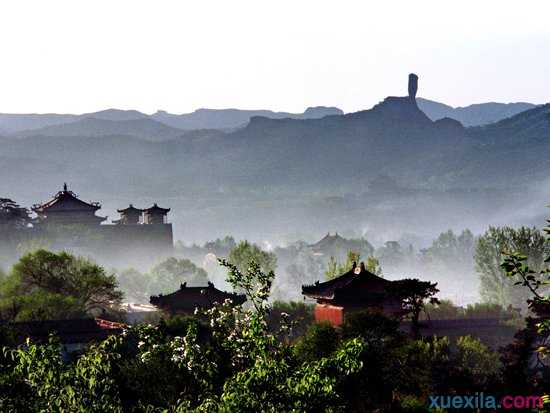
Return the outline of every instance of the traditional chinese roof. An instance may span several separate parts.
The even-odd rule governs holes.
[[[234,304],[238,305],[246,302],[246,296],[241,294],[230,293],[218,290],[210,281],[207,286],[195,287],[187,287],[186,283],[180,285],[180,289],[170,294],[154,296],[150,296],[150,303],[155,306],[173,313],[182,312],[192,312],[197,308],[205,309],[210,308],[216,303],[222,303],[227,299],[231,299]]]
[[[333,300],[339,296],[347,296],[356,292],[361,295],[366,291],[371,290],[377,294],[384,291],[387,286],[391,284],[391,281],[382,278],[366,270],[363,264],[359,266],[355,266],[349,271],[334,279],[322,283],[318,282],[312,285],[308,285],[302,286],[302,295],[319,300]]]
[[[309,246],[315,255],[332,256],[336,259],[341,260],[345,260],[349,251],[353,251],[366,256],[371,255],[374,249],[368,241],[364,239],[347,239],[341,236],[337,233],[333,234],[329,233],[316,243]]]
[[[122,214],[135,213],[141,213],[145,210],[141,209],[139,209],[134,207],[133,204],[130,204],[129,207],[128,207],[124,209],[117,209],[117,212]]]
[[[316,243],[310,246],[315,250],[324,250],[332,248],[335,244],[340,243],[345,243],[347,240],[339,235],[338,233],[335,233],[335,235],[331,235],[330,232],[328,234]]]
[[[95,212],[101,208],[100,204],[96,202],[92,202],[88,203],[80,200],[74,192],[68,190],[67,184],[64,184],[63,190],[58,192],[53,199],[43,204],[33,205],[32,210],[37,213],[40,214],[48,212],[67,211],[75,212],[78,211],[91,211]]]
[[[171,209],[169,208],[167,209],[159,207],[156,203],[151,207],[143,210],[144,212],[149,214],[152,213],[156,213],[167,214]]]

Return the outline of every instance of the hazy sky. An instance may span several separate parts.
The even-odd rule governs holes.
[[[369,1],[276,0],[171,1],[107,0],[28,1],[18,0],[0,2],[0,112],[64,112],[79,113],[113,107],[125,109],[133,108],[149,113],[162,109],[177,113],[188,112],[200,107],[219,108],[233,107],[299,111],[314,105],[335,105],[348,112],[370,107],[388,95],[406,95],[406,77],[411,70],[420,76],[418,95],[456,105],[490,101],[528,101],[539,103],[550,101],[550,1],[506,0],[447,1],[443,0]]]

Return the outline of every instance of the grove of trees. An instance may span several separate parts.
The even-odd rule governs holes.
[[[529,296],[529,290],[515,288],[514,283],[520,280],[508,277],[501,265],[507,255],[516,252],[526,256],[527,264],[536,271],[540,271],[545,264],[544,259],[550,252],[550,247],[547,243],[542,232],[535,228],[522,227],[517,229],[506,227],[490,227],[477,241],[474,254],[476,269],[480,278],[480,293],[483,301],[498,304],[505,307],[510,306],[526,309],[526,301]]]
[[[341,331],[327,325],[314,325],[302,337],[292,341],[280,339],[293,328],[283,317],[276,333],[267,328],[271,307],[267,300],[274,273],[264,273],[257,264],[251,263],[244,274],[230,262],[222,262],[228,270],[228,279],[235,289],[245,290],[252,305],[248,309],[221,304],[205,312],[206,323],[193,319],[130,328],[122,335],[112,337],[92,347],[72,361],[63,361],[59,344],[54,338],[46,345],[31,343],[19,348],[5,348],[0,356],[0,407],[1,411],[162,412],[231,412],[254,411],[316,412],[323,411],[394,412],[419,411],[427,405],[427,396],[436,392],[497,392],[503,384],[499,356],[472,337],[462,337],[453,345],[445,338],[415,340],[408,338],[399,330],[397,322],[377,313],[360,313],[348,318]]]
[[[75,318],[87,315],[96,315],[101,314],[117,306],[122,299],[123,293],[117,289],[117,282],[115,276],[107,274],[103,268],[85,258],[77,257],[65,252],[55,253],[44,250],[38,250],[23,256],[8,275],[3,276],[0,280],[0,319],[19,321]]]
[[[70,359],[64,359],[60,343],[53,336],[48,344],[28,342],[23,345],[4,347],[0,353],[0,411],[15,412],[39,411],[56,412],[279,412],[371,412],[392,413],[429,411],[429,396],[436,394],[485,394],[500,397],[507,394],[544,395],[550,391],[550,369],[546,360],[550,333],[550,299],[546,287],[550,274],[550,255],[546,249],[540,260],[533,260],[521,251],[501,250],[500,269],[513,288],[526,292],[528,312],[524,328],[518,332],[513,343],[497,351],[470,336],[456,338],[409,336],[400,329],[399,320],[389,318],[378,312],[363,311],[348,315],[340,329],[325,324],[312,324],[297,335],[293,333],[297,319],[286,312],[300,313],[307,319],[308,309],[305,305],[270,304],[269,295],[275,278],[273,261],[266,260],[273,265],[267,272],[255,260],[256,250],[249,245],[241,246],[241,260],[221,260],[232,288],[247,293],[248,303],[245,307],[222,303],[202,313],[200,318],[175,318],[161,321],[157,326],[143,325],[127,328],[123,333],[96,344]],[[32,309],[32,316],[59,316],[62,311],[90,315],[117,305],[121,298],[115,277],[87,259],[40,250],[24,256],[1,281],[2,312],[17,307],[12,319],[25,319]],[[404,306],[416,320],[423,305],[442,307],[457,312],[449,303],[438,303],[433,299],[438,290],[435,283],[404,279],[398,287],[409,294]],[[193,268],[175,259],[158,268],[159,272]],[[495,303],[485,311],[496,311]],[[533,241],[539,236],[529,232]],[[277,315],[275,325],[272,316],[275,311]]]

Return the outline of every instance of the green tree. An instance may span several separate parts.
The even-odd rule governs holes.
[[[325,323],[316,323],[312,324],[305,334],[298,340],[293,349],[298,359],[302,361],[314,361],[322,358],[323,357],[329,357],[338,347],[340,340],[339,334],[331,324],[327,322]]]
[[[410,314],[412,323],[413,333],[418,336],[419,326],[419,320],[420,314],[426,303],[434,304],[438,304],[439,300],[434,296],[440,291],[437,287],[437,283],[433,283],[428,281],[422,281],[418,279],[403,279],[392,282],[390,289],[390,293],[400,300],[402,304],[402,308],[405,312]]]
[[[469,229],[464,229],[458,236],[451,230],[442,233],[433,241],[431,246],[427,249],[422,251],[425,257],[433,261],[452,265],[456,265],[456,261],[470,260],[472,259],[475,247],[475,238],[473,234]]]
[[[122,292],[118,291],[115,277],[105,273],[104,269],[85,258],[77,257],[65,252],[55,253],[44,250],[39,250],[23,256],[14,266],[11,273],[0,286],[1,308],[4,314],[8,313],[12,319],[61,318],[81,313],[90,314],[98,314],[118,306],[122,298]]]
[[[218,238],[214,241],[206,242],[203,247],[209,251],[213,252],[217,255],[222,255],[228,254],[231,250],[237,246],[236,242],[234,237],[228,235],[222,239]]]
[[[366,267],[367,271],[371,272],[371,273],[381,277],[383,276],[383,273],[382,268],[378,259],[373,256],[369,256],[368,258],[367,256]]]
[[[501,364],[498,353],[492,351],[478,339],[470,336],[464,336],[458,338],[456,342],[456,351],[453,356],[455,366],[463,376],[466,376],[469,382],[479,388],[483,388],[498,379]]]
[[[490,227],[485,234],[478,239],[475,251],[475,258],[476,269],[480,278],[480,291],[482,299],[486,302],[499,304],[504,307],[511,305],[515,307],[524,308],[529,295],[528,291],[514,288],[514,283],[521,279],[508,276],[501,265],[507,254],[516,253],[526,256],[526,262],[533,270],[538,271],[544,266],[544,255],[548,254],[549,248],[541,231],[535,228],[522,227],[518,229],[507,227]]]
[[[533,268],[529,262],[529,256],[519,251],[508,253],[505,257],[501,266],[506,275],[517,285],[523,286],[528,295],[527,305],[532,314],[526,318],[527,327],[518,333],[518,342],[511,345],[513,350],[523,347],[523,354],[528,357],[513,353],[513,357],[522,368],[532,373],[532,377],[541,376],[546,378],[545,382],[546,388],[550,388],[550,372],[547,364],[541,361],[550,356],[550,345],[548,344],[550,336],[550,295],[547,287],[550,283],[550,234],[550,225],[543,230],[546,234],[545,245],[545,254],[542,265]],[[535,345],[538,356],[538,362],[536,368],[532,369],[531,350]],[[550,220],[546,221],[550,224]],[[538,260],[534,262],[538,264]]]
[[[38,321],[79,318],[86,317],[87,313],[77,298],[58,293],[49,292],[42,289],[38,289],[27,294],[23,294],[11,297],[2,301],[1,310],[0,314],[13,321]]]
[[[386,266],[397,266],[403,263],[406,259],[410,257],[413,253],[412,245],[410,245],[408,249],[402,247],[400,243],[396,241],[387,241],[383,246],[377,249],[376,254],[382,264]]]
[[[186,283],[192,286],[205,286],[208,281],[208,275],[205,270],[197,266],[187,259],[179,259],[171,257],[152,268],[149,275],[150,279],[148,289],[151,294],[167,294],[179,289],[182,283]]]
[[[363,342],[357,338],[344,341],[330,357],[326,357],[310,362],[298,362],[288,350],[287,346],[267,330],[267,319],[269,312],[267,301],[274,273],[263,273],[259,265],[252,261],[246,273],[241,273],[236,265],[226,261],[221,261],[228,269],[228,280],[235,289],[245,291],[253,307],[249,310],[245,310],[241,317],[234,318],[230,313],[220,312],[220,307],[210,312],[215,328],[219,325],[224,326],[219,333],[228,338],[224,345],[235,358],[232,363],[245,368],[225,382],[219,406],[228,411],[325,411],[344,410],[345,403],[337,391],[347,376],[361,369],[359,356],[363,349]]]
[[[443,299],[436,303],[432,304],[427,302],[423,310],[424,316],[421,315],[421,319],[424,317],[428,319],[434,319],[438,320],[449,319],[457,319],[464,318],[464,309],[456,305],[450,300]]]
[[[372,412],[376,411],[387,412],[395,411],[390,405],[396,394],[395,390],[401,378],[400,374],[404,366],[400,366],[397,357],[397,353],[403,346],[406,341],[406,336],[399,331],[399,321],[386,317],[378,311],[366,311],[349,313],[345,318],[341,331],[344,339],[355,337],[359,338],[365,342],[365,350],[361,355],[361,360],[365,368],[350,377],[345,384],[346,395],[352,402],[349,411]]]
[[[337,261],[335,257],[331,256],[327,264],[327,269],[325,272],[325,276],[326,280],[330,280],[335,278],[336,277],[341,274],[339,271],[339,266]]]
[[[11,229],[18,229],[26,227],[30,221],[29,212],[26,208],[21,207],[16,203],[10,199],[4,198],[0,198],[0,226],[4,227],[8,227]]]
[[[384,342],[388,342],[394,339],[400,338],[402,334],[399,330],[399,321],[393,318],[390,318],[378,311],[365,310],[354,312],[347,315],[342,326],[342,335],[347,338],[354,337],[361,337],[367,344],[371,344]]]
[[[129,268],[121,271],[116,271],[116,276],[119,287],[120,290],[124,292],[125,299],[131,302],[137,303],[148,304],[151,294],[150,289],[151,277],[149,274],[145,274],[133,268]]]
[[[0,374],[0,410],[10,412],[96,412],[123,413],[121,400],[115,384],[113,367],[119,355],[113,351],[113,345],[121,341],[117,338],[112,337],[98,346],[94,346],[80,357],[76,363],[68,364],[63,360],[62,347],[58,341],[52,338],[47,345],[36,344],[28,341],[24,347],[10,350],[4,349],[5,356],[1,362],[0,371],[4,368],[9,367],[7,375]]]
[[[301,292],[301,286],[305,284],[311,284],[318,280],[322,279],[325,271],[325,264],[322,258],[312,253],[309,246],[293,245],[287,249],[279,248],[276,251],[278,259],[281,263],[290,262],[286,267],[284,272],[278,273],[273,286],[272,294],[274,298],[284,300],[295,300],[302,299]]]
[[[360,254],[357,252],[349,250],[347,254],[346,262],[342,264],[338,264],[337,260],[332,256],[330,257],[325,275],[326,279],[329,280],[333,279],[351,270],[354,264],[358,265],[360,258]]]
[[[306,303],[302,301],[281,301],[277,300],[273,302],[269,317],[269,326],[271,331],[276,331],[284,320],[289,322],[291,328],[289,333],[285,332],[288,338],[292,340],[305,334],[306,332],[314,321],[314,304]]]
[[[252,262],[255,262],[263,272],[267,273],[275,271],[277,264],[277,259],[275,254],[263,250],[258,246],[247,241],[242,241],[230,251],[228,259],[229,262],[234,265],[243,273],[245,273]]]

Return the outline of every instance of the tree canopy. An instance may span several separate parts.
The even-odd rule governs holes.
[[[542,232],[535,228],[522,227],[517,229],[509,227],[491,227],[477,240],[475,251],[475,265],[481,281],[480,292],[482,299],[487,302],[499,304],[505,307],[510,305],[525,309],[528,296],[528,291],[514,288],[514,283],[520,280],[508,277],[501,265],[507,254],[518,253],[526,257],[526,261],[532,269],[536,271],[540,270],[544,263],[544,258],[549,252],[550,248],[545,242],[545,238]]]
[[[117,290],[117,283],[115,277],[107,274],[103,268],[83,257],[76,257],[66,252],[56,253],[44,250],[38,250],[23,256],[14,266],[10,274],[5,278],[0,286],[1,305],[0,310],[5,318],[19,320],[68,318],[85,314],[97,314],[111,309],[117,306],[121,301],[123,294]]]
[[[411,315],[414,330],[418,332],[418,325],[420,314],[426,303],[435,304],[439,303],[439,300],[434,296],[440,291],[437,287],[437,283],[433,283],[428,281],[422,281],[418,279],[403,279],[392,282],[390,293],[401,300],[403,310]]]
[[[26,226],[30,221],[29,211],[25,208],[19,206],[17,203],[10,199],[4,198],[0,198],[0,226],[8,226],[11,228],[22,228]]]
[[[205,270],[197,266],[187,259],[179,259],[174,257],[170,257],[153,267],[150,272],[150,284],[149,289],[153,294],[157,294],[161,293],[165,294],[170,293],[178,289],[182,283],[186,282],[189,286],[205,286],[208,281],[208,275]]]
[[[327,269],[325,272],[325,276],[327,280],[333,279],[351,270],[354,264],[358,266],[361,258],[361,253],[349,250],[347,256],[345,263],[339,264],[335,257],[331,256],[327,264]],[[382,269],[379,260],[373,256],[368,256],[365,267],[368,271],[378,276],[382,276]]]
[[[245,273],[252,262],[255,262],[264,273],[275,271],[277,264],[277,259],[275,254],[263,250],[258,246],[247,241],[242,241],[230,250],[228,261],[233,264],[243,273]]]

